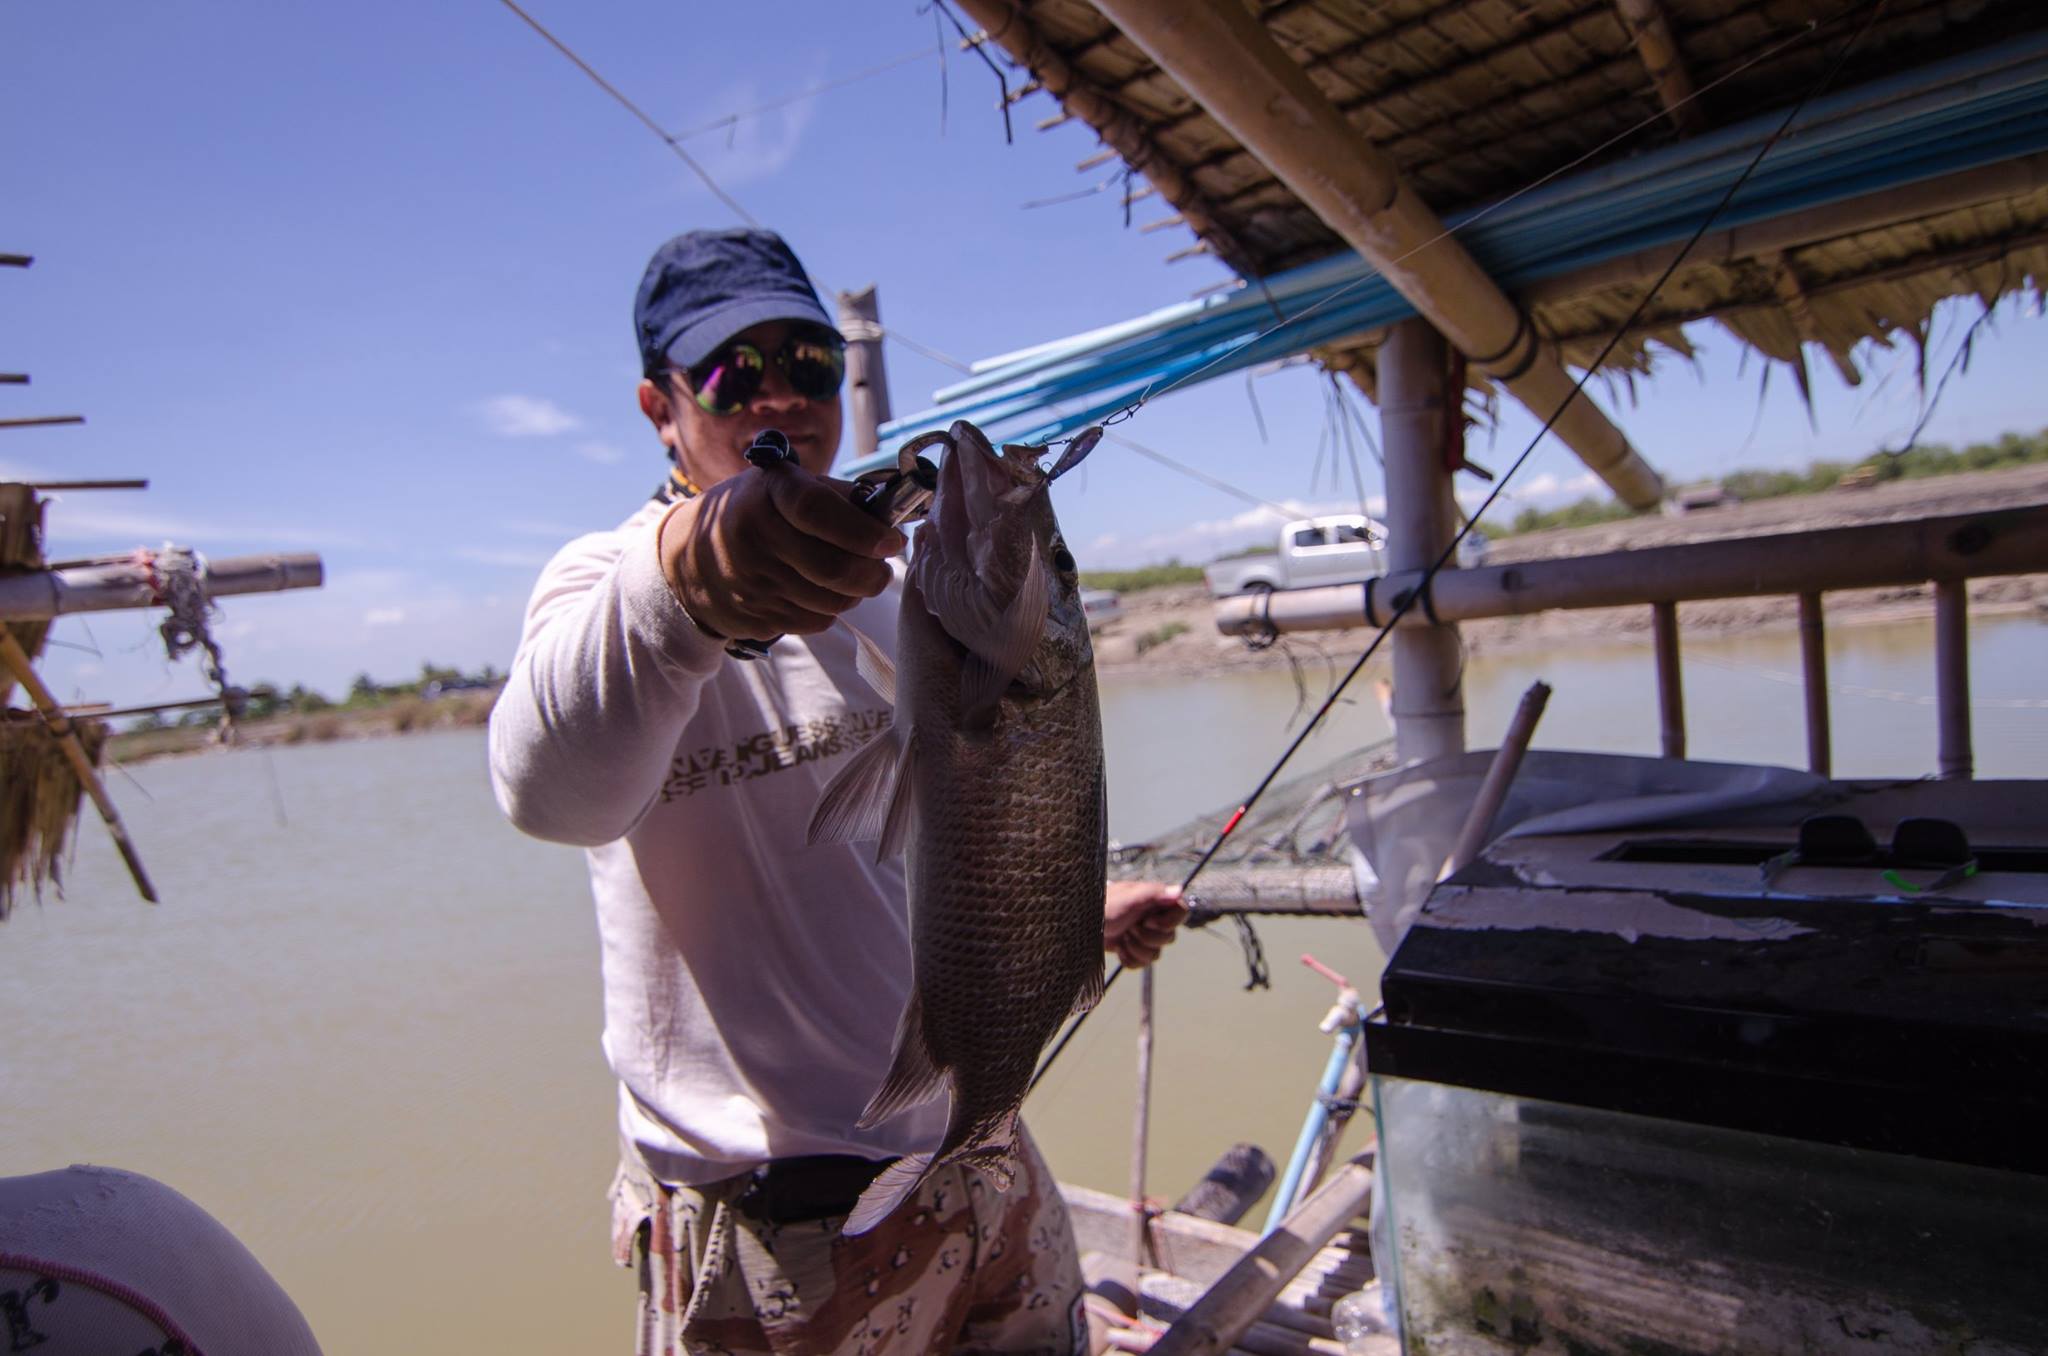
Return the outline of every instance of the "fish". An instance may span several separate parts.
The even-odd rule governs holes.
[[[1104,993],[1103,915],[1107,849],[1104,761],[1096,675],[1075,562],[1060,533],[1047,487],[1093,448],[1099,429],[1076,437],[1050,472],[1038,468],[1045,448],[1006,446],[999,454],[973,424],[960,421],[915,443],[948,445],[926,523],[919,529],[902,590],[895,663],[857,631],[859,672],[895,709],[890,726],[866,743],[823,791],[808,834],[812,843],[878,840],[877,861],[900,849],[905,855],[912,950],[913,990],[897,1027],[890,1070],[858,1121],[863,1129],[942,1094],[950,1098],[947,1131],[933,1152],[902,1157],[880,1173],[845,1220],[844,1233],[861,1234],[880,1222],[942,1164],[964,1164],[1006,1191],[1013,1181],[1020,1109],[1045,1044],[1069,1017],[1091,1010]]]

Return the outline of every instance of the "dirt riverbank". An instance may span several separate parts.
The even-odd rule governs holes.
[[[244,719],[234,729],[234,747],[257,747],[300,744],[423,732],[430,730],[484,726],[496,696],[496,689],[450,693],[432,700],[415,697],[397,698],[372,707],[337,707],[310,713],[284,713],[259,719]],[[129,764],[157,757],[196,752],[222,747],[215,724],[166,727],[116,735],[107,748],[114,761]]]
[[[1520,536],[1493,543],[1489,565],[1706,541],[1797,532],[2048,503],[2048,465],[1900,482],[1866,488],[1778,498],[1671,518],[1655,516]],[[1240,638],[1221,636],[1214,627],[1214,602],[1199,584],[1123,594],[1122,617],[1096,636],[1097,668],[1106,675],[1198,676],[1213,672],[1288,666],[1285,649],[1249,650]],[[1460,627],[1468,652],[1476,654],[1549,649],[1588,641],[1649,640],[1650,608],[1633,606],[1484,619]],[[1797,625],[1797,599],[1787,596],[1684,602],[1678,610],[1683,635],[1724,634]],[[1867,624],[1932,617],[1932,588],[1924,585],[1827,593],[1826,614],[1829,625]],[[1972,616],[2029,612],[2048,618],[2048,574],[1972,580]],[[1298,653],[1316,645],[1339,654],[1367,641],[1366,631],[1308,633],[1289,640]]]

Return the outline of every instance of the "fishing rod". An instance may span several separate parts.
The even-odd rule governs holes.
[[[1642,317],[1656,297],[1813,98],[1832,83],[1888,1],[1875,0],[1862,26],[1853,33],[1824,73],[1799,98],[1597,354],[1553,412],[1423,574],[1417,585],[1396,599],[1394,611],[1312,717],[1227,820],[1217,836],[1180,883],[1183,894],[1214,857],[1402,619],[1428,596],[1436,575],[1453,559],[1459,546],[1527,462],[1561,416],[1580,395],[1589,380]],[[1090,1014],[1083,1011],[1071,1023],[1040,1064],[1026,1091],[1034,1090]],[[1118,963],[1105,981],[1105,993],[1125,969]],[[1242,930],[1249,930],[1240,913],[1232,915]]]

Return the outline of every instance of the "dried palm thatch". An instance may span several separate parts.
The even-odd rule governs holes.
[[[1444,217],[1475,208],[1563,167],[1596,167],[1714,132],[1786,103],[1825,71],[1839,43],[1788,41],[1788,35],[1865,24],[1834,84],[1843,89],[2039,33],[2048,23],[2043,6],[1988,0],[1543,0],[1245,0],[1267,32],[1359,134],[1397,167],[1404,186]],[[1665,356],[1692,356],[1682,325],[1710,318],[1807,389],[1809,360],[1825,361],[1854,385],[1875,348],[1904,339],[1925,348],[1936,303],[1960,295],[1990,304],[2012,293],[2039,293],[2048,258],[2048,157],[2032,156],[1765,226],[1719,232],[1702,243],[1605,360],[1602,375],[1623,388]],[[1174,213],[1150,226],[1186,228],[1198,242],[1170,257],[1210,254],[1250,281],[1348,250],[1344,240],[1151,57],[1087,0],[971,0],[991,39],[1072,117],[1088,122]],[[1589,363],[1632,311],[1670,256],[1651,251],[1517,289],[1535,327],[1571,365]],[[1379,333],[1364,333],[1318,347],[1315,357],[1374,396]],[[1476,367],[1471,385],[1492,395]]]
[[[60,885],[60,859],[75,827],[83,787],[55,737],[35,712],[7,709],[0,724],[0,919],[9,913],[18,891],[25,886],[39,894],[44,884]],[[42,530],[43,504],[30,487],[20,484],[0,484],[0,572],[37,570],[43,567]],[[32,659],[42,653],[49,629],[48,621],[6,622],[5,626]],[[106,734],[104,722],[79,722],[73,727],[89,759],[97,765]],[[12,676],[0,668],[0,703],[11,695],[16,685]]]
[[[0,726],[0,919],[7,917],[21,888],[30,888],[39,898],[45,882],[61,889],[61,860],[75,827],[83,789],[76,774],[48,727],[35,714],[10,711]],[[72,726],[89,759],[97,766],[107,733],[104,721],[78,721]]]

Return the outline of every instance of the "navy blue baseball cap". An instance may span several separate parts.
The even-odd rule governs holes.
[[[641,281],[635,304],[635,330],[645,373],[652,376],[666,366],[689,368],[703,361],[728,339],[751,326],[772,321],[806,322],[836,330],[799,260],[779,235],[758,228],[691,232],[673,238],[656,251]]]

